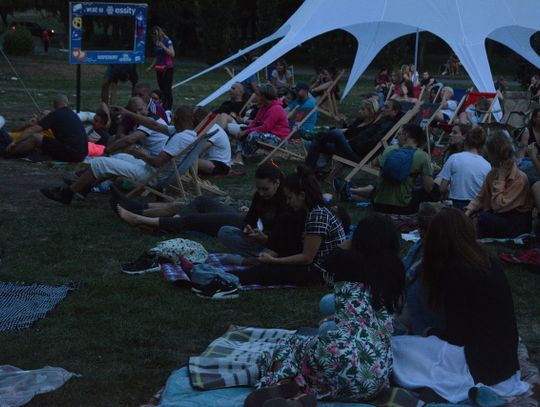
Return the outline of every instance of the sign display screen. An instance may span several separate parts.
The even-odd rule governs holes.
[[[145,49],[147,18],[147,4],[134,3],[70,2],[70,47],[69,62],[73,64],[128,64],[143,63],[145,58]]]

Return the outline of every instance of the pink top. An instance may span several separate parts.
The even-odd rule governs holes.
[[[248,134],[252,132],[270,133],[283,140],[290,133],[290,129],[288,121],[287,114],[283,108],[281,100],[277,99],[266,105],[262,106],[258,111],[256,116],[252,123],[248,126],[247,131]]]

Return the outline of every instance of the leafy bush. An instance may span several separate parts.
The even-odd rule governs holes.
[[[33,53],[34,49],[34,44],[33,39],[31,33],[27,30],[19,27],[15,30],[11,30],[5,35],[4,39],[3,48],[5,53],[9,55],[29,55]]]

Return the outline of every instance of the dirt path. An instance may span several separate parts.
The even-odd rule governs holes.
[[[40,163],[33,163],[20,160],[10,160],[0,158],[0,173],[2,177],[2,182],[0,182],[0,210],[9,210],[18,211],[26,209],[35,209],[41,207],[43,201],[38,189],[61,184],[62,178],[70,174],[72,167],[68,166],[65,168],[51,166],[51,164],[46,162]]]

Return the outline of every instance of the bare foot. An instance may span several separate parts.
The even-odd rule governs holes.
[[[241,154],[236,154],[233,159],[233,165],[244,165],[244,163],[243,158]]]
[[[124,208],[118,204],[117,203],[116,209],[118,216],[129,224],[133,226],[138,226],[143,225],[143,222],[141,222],[141,216],[133,213]]]

